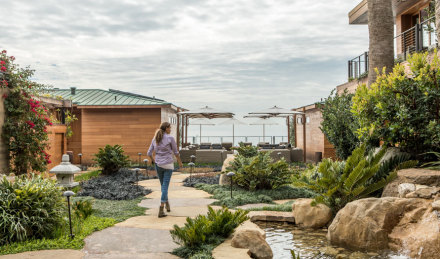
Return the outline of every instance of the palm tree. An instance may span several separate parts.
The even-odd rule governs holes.
[[[436,32],[437,40],[439,40],[440,38],[440,2],[439,0],[435,0],[435,20]]]
[[[376,67],[380,73],[385,66],[386,74],[392,71],[394,64],[394,19],[392,9],[392,0],[368,0],[368,16],[369,38],[369,69],[368,84],[375,82],[377,75],[375,71]]]

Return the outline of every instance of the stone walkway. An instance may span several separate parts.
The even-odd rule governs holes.
[[[206,214],[208,205],[216,200],[209,198],[211,194],[192,188],[184,187],[182,182],[188,175],[182,174],[177,172],[173,174],[170,185],[169,194],[171,209],[167,217],[159,218],[157,216],[160,203],[160,185],[158,179],[140,181],[139,184],[154,191],[145,197],[149,198],[144,200],[138,205],[148,208],[145,216],[139,216],[131,218],[112,227],[94,233],[85,239],[85,246],[82,251],[74,250],[54,250],[36,251],[4,256],[0,256],[0,258],[5,259],[32,258],[32,259],[59,258],[74,258],[99,259],[103,258],[118,259],[139,259],[143,258],[158,259],[179,258],[169,253],[174,249],[178,247],[173,241],[169,232],[175,224],[183,226],[186,221],[186,217],[193,217],[199,214]]]

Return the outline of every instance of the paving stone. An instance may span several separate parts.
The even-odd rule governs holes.
[[[169,253],[149,253],[137,254],[127,253],[107,252],[109,253],[99,254],[88,254],[83,258],[88,259],[177,259],[180,258],[176,256]]]
[[[158,218],[156,213],[156,215],[139,216],[130,218],[123,222],[116,224],[117,227],[134,228],[148,229],[167,230],[171,230],[176,223],[179,226],[183,226],[186,222],[186,217],[175,217],[169,216],[161,218]]]
[[[197,190],[193,188],[185,187],[184,188],[186,189],[175,190],[170,188],[169,192],[168,190],[168,195],[169,199],[176,198],[208,198],[212,196],[212,195],[208,193],[201,190]],[[148,198],[154,199],[155,198],[160,198],[161,196],[161,191],[155,191],[145,196]]]
[[[217,259],[227,259],[238,258],[242,259],[251,258],[249,254],[248,253],[248,249],[239,248],[235,248],[231,246],[231,237],[224,242],[215,248],[212,252],[213,257]]]
[[[294,217],[292,212],[288,212],[270,211],[250,211],[248,215],[252,222],[257,221],[266,221],[285,222],[294,223],[295,221]]]
[[[26,252],[14,254],[0,256],[1,259],[39,259],[56,258],[60,258],[79,259],[83,258],[85,254],[84,252],[78,250],[66,249],[58,249],[56,250],[45,250]]]
[[[174,207],[185,207],[202,206],[206,206],[216,201],[215,199],[191,198],[175,198],[169,200],[170,204]],[[139,206],[149,208],[155,208],[160,206],[160,199],[158,198],[156,199],[148,199],[142,200],[139,204]]]
[[[86,251],[87,255],[96,255],[108,253],[133,254],[160,253],[168,253],[179,246],[173,242],[168,230],[137,228],[120,227],[116,226],[94,233],[85,239],[85,244],[84,251]]]

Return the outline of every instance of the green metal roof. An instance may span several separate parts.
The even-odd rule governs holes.
[[[80,106],[98,106],[119,105],[123,106],[128,105],[170,105],[172,104],[163,100],[151,97],[111,89],[107,90],[99,89],[76,89],[74,96],[71,89],[61,89],[55,88],[49,90],[49,94],[50,94],[56,97],[61,96],[63,99],[72,100],[73,104]]]

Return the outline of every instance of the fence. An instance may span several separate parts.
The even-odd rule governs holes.
[[[406,60],[407,56],[415,52],[421,52],[437,45],[436,33],[435,30],[434,17],[433,17],[401,33],[394,38],[396,43],[395,52],[395,58]],[[355,79],[362,78],[368,74],[369,58],[369,52],[364,52],[364,53],[348,61],[348,77],[349,81]]]
[[[277,144],[281,142],[288,142],[288,137],[286,136],[234,136],[234,143],[232,144],[236,145],[241,142],[252,142],[254,146],[255,145],[259,142],[268,142],[272,144]],[[233,137],[231,136],[202,136],[201,141],[199,136],[189,136],[188,139],[191,143],[198,144],[207,142],[212,143],[233,142]]]

